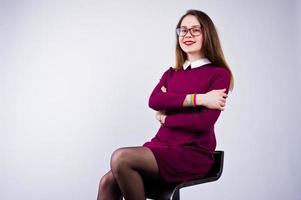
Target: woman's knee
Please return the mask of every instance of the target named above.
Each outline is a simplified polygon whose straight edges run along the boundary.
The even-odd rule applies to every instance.
[[[102,191],[103,192],[111,190],[115,183],[115,181],[114,177],[112,173],[108,173],[104,175],[101,179],[99,183],[99,191]]]
[[[130,150],[125,148],[121,148],[114,151],[111,157],[111,161],[110,163],[112,172],[117,176],[118,175],[130,167]]]

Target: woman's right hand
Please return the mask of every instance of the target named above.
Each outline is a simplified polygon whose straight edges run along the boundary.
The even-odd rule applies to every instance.
[[[210,109],[217,109],[223,111],[225,108],[226,99],[228,95],[226,93],[226,89],[220,89],[218,90],[213,90],[204,94],[197,94],[197,105],[205,106],[206,107]]]

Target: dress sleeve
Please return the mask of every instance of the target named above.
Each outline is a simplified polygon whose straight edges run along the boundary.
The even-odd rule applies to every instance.
[[[220,115],[221,111],[217,109],[210,109],[205,107],[201,107],[197,112],[191,113],[177,113],[168,115],[165,119],[164,127],[165,126],[171,128],[179,129],[192,132],[202,132],[213,128],[215,123]],[[224,70],[219,70],[219,71],[213,78],[212,84],[211,85],[209,89],[209,91],[216,89],[221,89],[226,88],[226,92],[227,94],[229,89],[231,77],[230,71],[222,69]]]
[[[158,111],[161,110],[165,110],[183,108],[183,104],[185,97],[186,99],[186,94],[182,93],[178,93],[168,92],[167,79],[167,75],[168,77],[169,70],[172,70],[171,66],[162,76],[159,82],[153,90],[149,98],[149,102],[148,103],[150,108],[151,108]],[[164,86],[167,88],[167,92],[162,92],[161,89],[162,86]]]

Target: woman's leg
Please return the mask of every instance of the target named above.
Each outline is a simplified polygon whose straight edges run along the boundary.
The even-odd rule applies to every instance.
[[[143,185],[142,175],[150,177],[154,179],[158,179],[159,173],[158,166],[154,156],[151,150],[146,147],[128,147],[126,148],[121,148],[115,151],[111,158],[111,170],[116,180],[123,195],[126,200],[144,200],[145,198],[144,183]]]
[[[98,193],[97,200],[118,200],[122,198],[121,192],[115,179],[111,171],[110,171],[104,175],[101,179],[99,184],[99,188]]]

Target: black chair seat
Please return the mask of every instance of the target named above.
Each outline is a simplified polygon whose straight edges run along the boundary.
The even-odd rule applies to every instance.
[[[162,200],[179,200],[180,198],[180,189],[182,188],[191,186],[204,183],[215,181],[219,179],[222,173],[223,167],[224,152],[222,151],[215,151],[214,154],[214,162],[211,167],[211,168],[207,174],[202,178],[180,183],[172,184],[167,184],[162,182],[146,180],[146,178],[144,181],[146,197],[149,199]]]

